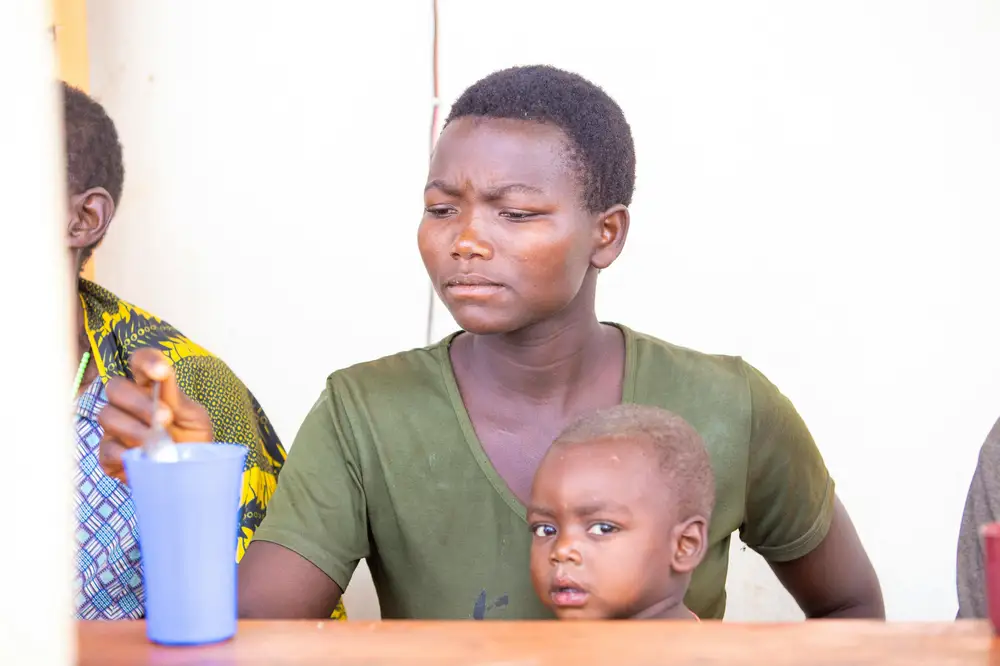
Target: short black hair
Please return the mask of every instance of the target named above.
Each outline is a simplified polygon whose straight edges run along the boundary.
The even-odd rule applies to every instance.
[[[670,491],[675,495],[681,521],[697,515],[710,520],[715,502],[715,484],[710,459],[702,439],[695,429],[681,417],[661,408],[632,404],[623,404],[587,413],[569,425],[555,440],[553,447],[583,444],[604,440],[627,440],[648,442],[655,450],[659,458],[660,469],[669,484]]]
[[[102,187],[108,191],[117,207],[122,195],[124,176],[123,152],[115,125],[102,106],[84,92],[64,82],[62,82],[64,126],[67,172],[67,183],[70,195],[79,194],[93,187]]]
[[[470,116],[491,118],[527,120],[558,126],[568,138],[572,157],[579,172],[584,204],[590,212],[603,211],[617,204],[630,205],[635,182],[635,151],[631,130],[620,107],[604,90],[577,74],[544,65],[510,67],[489,75],[470,86],[452,106],[445,125],[458,118]]]

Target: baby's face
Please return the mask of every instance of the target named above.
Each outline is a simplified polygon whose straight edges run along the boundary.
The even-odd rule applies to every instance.
[[[532,582],[539,597],[560,619],[632,618],[654,608],[672,593],[674,582],[671,575],[672,531],[677,515],[659,468],[660,463],[651,445],[625,440],[605,440],[589,443],[556,446],[544,459],[536,475],[527,519],[532,531],[531,564]]]

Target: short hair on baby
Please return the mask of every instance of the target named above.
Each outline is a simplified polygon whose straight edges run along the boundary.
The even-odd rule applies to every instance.
[[[715,502],[715,482],[710,460],[702,439],[695,429],[681,417],[664,409],[645,405],[623,404],[589,413],[570,424],[556,439],[553,446],[583,444],[600,440],[641,440],[652,445],[659,457],[660,469],[676,496],[680,521],[699,515],[710,521]]]

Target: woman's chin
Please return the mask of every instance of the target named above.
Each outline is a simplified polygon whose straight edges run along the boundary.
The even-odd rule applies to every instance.
[[[479,320],[480,319],[455,319],[461,329],[466,332],[477,335],[498,335],[511,332],[517,329],[512,329],[495,322]]]
[[[514,332],[522,327],[519,323],[514,321],[498,312],[482,308],[457,307],[450,310],[451,315],[461,329],[469,333],[477,335],[494,335]]]

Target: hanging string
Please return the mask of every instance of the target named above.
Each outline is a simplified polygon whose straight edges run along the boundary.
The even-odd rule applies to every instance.
[[[438,0],[432,0],[432,110],[430,128],[429,152],[433,152],[437,140],[440,102],[439,91],[439,78],[438,74],[439,66],[438,31]],[[432,284],[429,284],[426,336],[426,345],[432,344],[433,328],[433,320],[435,301],[435,292]]]

